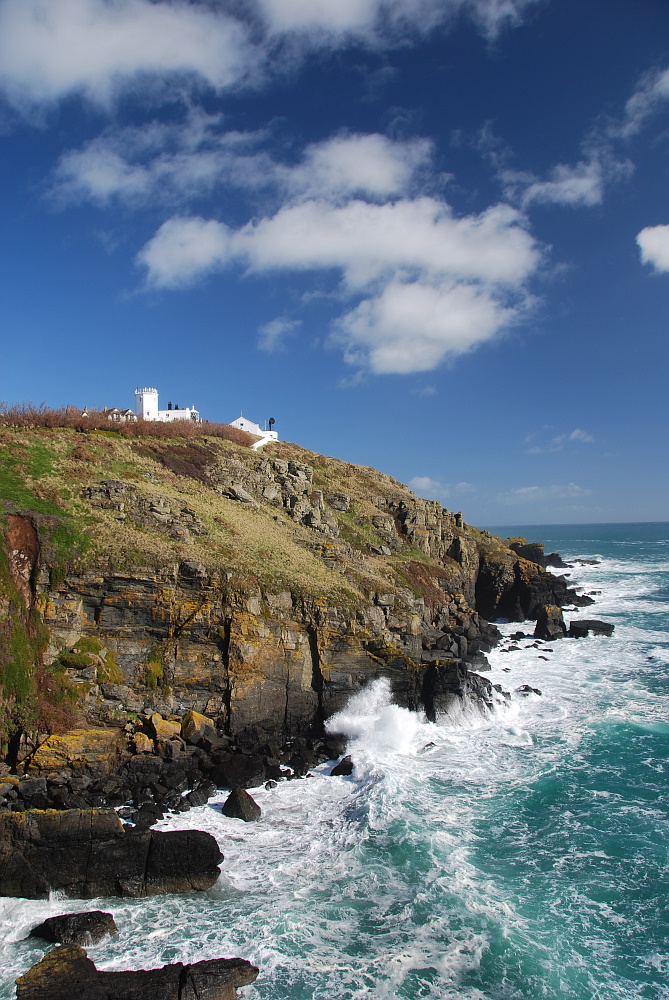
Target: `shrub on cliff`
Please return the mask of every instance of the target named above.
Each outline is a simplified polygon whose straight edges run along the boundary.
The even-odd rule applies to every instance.
[[[212,437],[224,439],[249,448],[255,439],[250,434],[224,423],[195,422],[182,420],[167,423],[141,420],[127,422],[110,420],[108,415],[101,411],[90,411],[85,418],[77,408],[52,409],[43,405],[38,407],[31,404],[0,404],[0,427],[19,428],[67,428],[82,432],[104,431],[131,438],[146,437],[163,439]]]

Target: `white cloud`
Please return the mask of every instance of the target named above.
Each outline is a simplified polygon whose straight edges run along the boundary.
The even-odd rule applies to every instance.
[[[399,37],[405,40],[412,32],[427,33],[439,26],[447,25],[461,13],[468,15],[486,36],[493,38],[505,27],[520,24],[527,8],[535,5],[538,0],[257,0],[270,31],[281,34],[290,33],[307,34],[323,43],[336,44],[339,39],[351,36],[378,46],[394,41]]]
[[[406,373],[431,371],[444,361],[467,352],[493,338],[514,317],[513,309],[505,308],[489,291],[465,284],[445,284],[435,286],[418,282],[405,283],[393,280],[376,296],[365,300],[340,319],[334,339],[343,344],[347,361],[356,366],[367,368],[374,374]]]
[[[209,272],[223,265],[230,257],[231,234],[227,227],[219,222],[198,217],[184,218],[175,217],[165,222],[153,237],[138,254],[137,261],[147,269],[146,286],[153,288],[178,288],[188,286]]]
[[[556,435],[547,436],[546,432],[550,432],[551,427],[545,427],[541,431],[529,432],[525,437],[525,444],[530,446],[525,450],[529,454],[537,454],[552,453],[562,451],[568,442],[594,443],[594,436],[580,428],[576,428],[571,432],[562,432]]]
[[[575,428],[569,436],[569,441],[578,441],[584,443],[594,443],[594,436],[580,428]]]
[[[621,123],[615,124],[612,128],[612,132],[624,138],[628,138],[639,132],[648,119],[658,111],[669,99],[669,69],[654,68],[642,77],[634,92],[626,104],[624,117]]]
[[[513,286],[525,280],[538,264],[539,254],[536,244],[525,228],[522,215],[503,204],[493,206],[481,214],[456,218],[446,202],[424,197],[378,205],[355,200],[341,207],[315,200],[284,208],[273,216],[247,226],[238,235],[253,270],[290,269],[302,270],[340,269],[349,289],[360,289],[385,276],[401,273],[406,276],[418,273],[428,276],[441,276],[499,286]]]
[[[526,207],[533,203],[556,204],[568,206],[583,206],[590,207],[602,203],[604,191],[604,174],[601,163],[596,160],[578,162],[575,166],[559,164],[550,171],[549,179],[545,181],[534,181],[525,188],[520,201]]]
[[[451,498],[457,495],[465,495],[474,493],[478,490],[474,484],[463,481],[456,484],[448,484],[428,476],[415,476],[409,482],[410,488],[425,499],[434,499],[443,500]]]
[[[196,76],[217,88],[225,88],[238,83],[257,65],[258,54],[250,44],[247,27],[209,5],[174,0],[170,3],[156,3],[147,0],[4,0],[0,6],[0,82],[8,95],[17,105],[54,100],[79,92],[99,102],[106,103],[119,87],[148,74],[164,78],[187,74]]]
[[[317,195],[336,201],[357,194],[373,199],[382,199],[408,192],[417,174],[429,166],[432,146],[424,139],[393,141],[380,134],[363,135],[353,134],[341,135],[307,146],[299,163],[287,166],[256,148],[268,138],[264,132],[239,133],[225,130],[222,116],[191,112],[186,122],[175,126],[155,122],[143,128],[109,129],[81,149],[68,152],[60,160],[51,185],[51,194],[60,203],[90,200],[101,205],[115,199],[131,203],[180,202],[203,197],[222,184],[248,190],[270,190],[294,203]]]
[[[537,502],[585,497],[591,495],[592,491],[572,482],[566,485],[532,486],[517,488],[497,495],[497,501],[506,505],[511,505]]]
[[[122,89],[148,76],[164,82],[176,76],[190,77],[218,89],[229,88],[277,71],[287,58],[294,59],[300,48],[329,48],[355,41],[375,48],[412,42],[416,35],[450,23],[461,11],[469,15],[487,37],[494,37],[505,26],[519,24],[526,9],[539,0],[257,0],[256,5],[231,4],[239,16],[224,11],[222,3],[154,0],[0,0],[0,86],[18,108],[55,101],[77,92],[104,105]],[[287,53],[277,52],[277,38],[289,41]]]
[[[635,237],[640,250],[641,259],[644,264],[650,264],[659,272],[669,271],[669,225],[658,225],[653,227],[646,227]]]
[[[301,324],[300,320],[291,320],[282,317],[278,317],[259,328],[258,347],[266,353],[272,353],[282,350],[284,347],[286,339],[295,333]]]
[[[574,165],[558,164],[549,171],[547,179],[542,180],[531,172],[515,170],[504,165],[510,157],[510,150],[493,148],[487,155],[498,168],[498,174],[506,197],[526,209],[535,204],[552,204],[570,207],[595,207],[603,202],[607,185],[629,178],[634,168],[630,161],[616,158],[604,136],[592,134],[587,141],[591,151]]]
[[[335,137],[307,147],[302,161],[295,169],[285,171],[285,182],[290,191],[298,197],[315,196],[335,199],[356,194],[363,194],[371,198],[385,198],[407,192],[417,170],[429,163],[433,145],[426,140],[393,141],[380,134],[350,134]]]
[[[236,260],[257,274],[279,270],[330,271],[342,275],[342,293],[360,300],[335,323],[332,341],[343,346],[347,362],[378,374],[427,371],[496,337],[502,329],[517,320],[527,302],[526,282],[540,263],[541,253],[516,210],[499,204],[478,215],[456,218],[447,204],[428,197],[379,205],[355,200],[341,206],[313,200],[280,209],[276,214],[232,232],[221,223],[179,218],[166,222],[140,254],[137,262],[146,267],[148,286],[171,288],[188,285],[200,276]]]

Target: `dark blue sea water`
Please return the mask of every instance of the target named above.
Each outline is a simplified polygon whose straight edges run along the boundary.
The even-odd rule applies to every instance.
[[[491,678],[512,694],[490,718],[474,713],[432,725],[391,703],[386,685],[379,681],[350,704],[341,724],[350,735],[356,770],[351,778],[316,777],[254,792],[264,811],[261,823],[247,825],[221,817],[219,801],[162,823],[171,828],[198,825],[219,837],[226,858],[220,883],[207,894],[136,901],[97,900],[88,905],[113,911],[120,930],[118,936],[89,950],[98,965],[108,969],[151,967],[172,961],[241,954],[262,968],[257,984],[243,992],[251,1000],[332,1000],[465,997],[469,1000],[669,999],[669,524],[504,527],[499,533],[525,536],[568,558],[596,559],[598,565],[577,565],[568,572],[585,591],[597,592],[594,606],[565,613],[566,618],[600,617],[615,624],[614,636],[560,641],[536,649],[529,640],[506,642],[491,654]],[[23,940],[29,928],[49,914],[82,908],[80,901],[0,901],[0,998],[12,997],[14,977],[39,959],[44,950]],[[525,683],[542,691],[525,697],[516,690]],[[507,637],[519,628],[515,624],[500,626]]]

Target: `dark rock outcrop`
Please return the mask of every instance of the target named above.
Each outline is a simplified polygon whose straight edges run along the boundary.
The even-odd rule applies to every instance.
[[[544,567],[546,566],[546,560],[543,543],[537,542],[532,542],[528,543],[525,538],[510,538],[502,541],[509,546],[507,547],[518,554],[521,557],[538,565]]]
[[[547,605],[539,613],[533,637],[544,640],[553,640],[564,637],[567,631],[562,612],[559,607],[551,605]]]
[[[435,722],[440,715],[449,713],[453,708],[464,707],[469,701],[480,706],[493,707],[493,688],[488,680],[475,673],[470,673],[464,665],[456,661],[445,661],[430,664],[424,673],[422,699],[428,720]]]
[[[594,635],[598,635],[611,636],[614,630],[614,625],[598,620],[582,620],[580,621],[571,621],[568,633],[570,637],[581,638],[587,637],[590,632]]]
[[[341,761],[333,767],[329,774],[332,776],[349,776],[353,773],[354,765],[351,755],[348,755],[343,757]]]
[[[558,552],[546,554],[544,562],[545,567],[562,568],[568,568],[568,563],[564,562],[564,561]]]
[[[52,890],[59,890],[72,897],[91,898],[102,895],[132,896],[136,897],[168,892],[204,890],[214,884],[220,873],[218,865],[223,858],[214,837],[202,831],[128,831],[113,810],[87,810],[10,812],[0,815],[0,895],[33,898],[46,898]]]
[[[246,790],[242,788],[233,788],[222,808],[222,813],[230,818],[240,819],[246,822],[254,822],[260,820],[262,811],[260,807]]]
[[[210,773],[210,780],[219,788],[246,788],[257,787],[263,783],[266,777],[274,777],[274,775],[267,775],[263,759],[255,754],[248,755],[225,753],[221,758],[219,762]]]
[[[96,944],[105,937],[118,931],[112,914],[98,910],[77,913],[70,913],[48,918],[42,923],[31,930],[30,935],[54,943],[78,945],[84,947]]]
[[[152,970],[117,972],[98,971],[84,949],[73,945],[63,945],[52,950],[36,965],[17,980],[17,1000],[138,1000],[235,1000],[237,988],[254,983],[259,970],[247,961],[238,958],[203,961],[190,965],[179,963]]]

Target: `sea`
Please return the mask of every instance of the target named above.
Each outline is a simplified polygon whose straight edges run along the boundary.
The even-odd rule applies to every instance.
[[[30,928],[51,914],[98,908],[114,913],[119,934],[88,950],[99,969],[137,969],[218,957],[244,956],[261,969],[256,983],[241,992],[247,1000],[450,1000],[558,1000],[656,1000],[669,997],[669,523],[497,527],[496,533],[524,536],[579,562],[563,572],[596,601],[591,607],[564,611],[566,620],[597,617],[615,625],[614,635],[560,640],[535,646],[532,639],[512,640],[513,632],[533,630],[533,624],[499,623],[506,640],[490,654],[490,679],[508,693],[488,715],[473,710],[433,723],[393,704],[387,682],[379,680],[353,698],[335,724],[347,734],[356,769],[350,777],[330,777],[326,764],[305,778],[251,791],[263,810],[260,822],[248,824],[222,816],[223,792],[204,806],[161,821],[161,829],[199,828],[215,834],[225,855],[220,880],[208,893],[133,900],[0,899],[0,998],[14,997],[14,979],[42,957],[48,947],[26,937]]]

